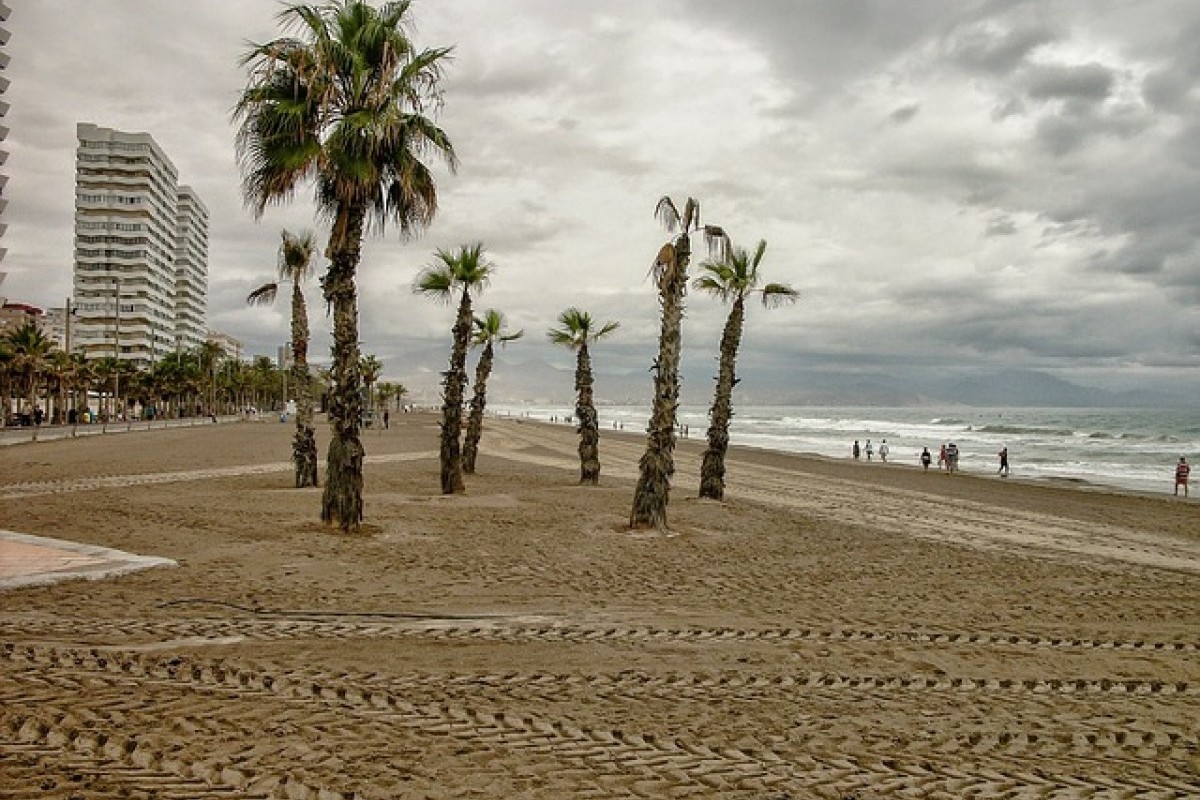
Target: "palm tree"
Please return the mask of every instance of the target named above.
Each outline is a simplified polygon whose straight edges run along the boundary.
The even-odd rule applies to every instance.
[[[673,456],[679,388],[678,370],[681,351],[681,335],[684,295],[688,280],[687,271],[691,253],[690,234],[702,230],[711,254],[726,253],[729,239],[720,227],[701,225],[699,203],[688,197],[682,216],[670,198],[664,196],[657,204],[655,214],[671,234],[680,231],[673,241],[662,246],[654,261],[652,272],[658,286],[662,316],[658,356],[652,367],[655,376],[652,410],[647,432],[647,447],[639,463],[640,475],[636,486],[630,521],[630,528],[666,528],[670,480],[674,470]]]
[[[297,236],[283,229],[277,260],[277,280],[264,284],[247,296],[247,302],[254,306],[274,303],[281,282],[292,283],[291,314],[291,335],[292,355],[291,376],[296,395],[296,429],[293,440],[293,455],[296,488],[318,486],[318,457],[313,420],[313,404],[307,358],[309,335],[309,324],[303,285],[313,272],[312,262],[316,246],[313,234],[306,230]]]
[[[6,343],[11,354],[10,367],[14,375],[23,378],[24,390],[24,411],[33,417],[37,407],[37,390],[39,382],[46,370],[51,352],[54,348],[54,344],[34,322],[27,322],[7,332]]]
[[[209,339],[196,347],[193,353],[196,361],[195,365],[202,378],[201,383],[207,385],[208,391],[207,403],[211,409],[215,405],[216,399],[217,368],[224,353],[224,348],[216,341]]]
[[[374,387],[382,372],[383,365],[374,354],[369,354],[360,358],[360,369],[365,387],[365,391],[367,408],[373,412],[376,405]]]
[[[60,350],[55,350],[47,357],[45,375],[49,379],[49,383],[55,394],[54,407],[50,419],[53,424],[65,424],[67,420],[68,399],[75,381],[76,367],[76,362],[67,352]]]
[[[720,343],[719,367],[707,438],[708,445],[703,455],[699,496],[722,501],[724,489],[725,459],[729,441],[728,430],[732,414],[732,391],[738,381],[735,375],[735,365],[744,325],[746,297],[755,293],[760,295],[764,307],[769,308],[796,301],[799,293],[788,284],[768,283],[759,288],[759,268],[768,243],[761,239],[752,255],[742,248],[736,249],[723,259],[709,260],[701,264],[702,275],[693,282],[694,288],[717,297],[721,302],[730,304],[730,311],[725,324]]]
[[[380,409],[388,409],[390,401],[396,394],[396,384],[387,381],[383,381],[378,383],[375,389],[376,396]]]
[[[445,495],[464,491],[460,442],[463,396],[466,382],[465,365],[472,324],[472,291],[480,292],[489,282],[493,265],[484,258],[484,249],[481,243],[463,246],[455,253],[439,249],[436,254],[437,263],[426,268],[417,277],[414,291],[442,302],[451,303],[456,291],[461,291],[458,310],[452,332],[452,350],[449,367],[444,378],[443,415],[440,452],[441,468],[441,487]]]
[[[0,336],[0,428],[9,426],[12,403],[12,391],[14,368],[14,354],[7,341],[7,336]]]
[[[240,123],[236,144],[243,174],[243,195],[258,218],[269,204],[288,201],[300,183],[312,178],[319,213],[333,222],[327,253],[330,264],[322,279],[323,292],[334,318],[330,441],[321,516],[325,522],[357,531],[362,519],[362,469],[365,455],[360,436],[361,413],[356,276],[369,219],[380,233],[391,222],[407,238],[430,224],[438,207],[434,176],[422,158],[435,155],[453,171],[458,161],[449,138],[425,113],[441,106],[441,77],[450,48],[417,50],[408,34],[410,0],[393,1],[377,8],[362,0],[332,0],[318,5],[299,4],[286,7],[279,16],[282,26],[299,33],[254,46],[241,61],[249,70],[248,82],[233,115]]]
[[[576,413],[580,437],[579,452],[581,464],[580,483],[599,484],[600,466],[598,447],[599,437],[598,419],[593,400],[593,375],[588,346],[590,342],[596,342],[619,328],[619,322],[609,321],[598,329],[589,312],[573,307],[561,313],[558,318],[561,327],[549,330],[548,335],[551,342],[576,351],[575,389],[577,394]]]
[[[494,346],[497,342],[502,345],[523,337],[523,330],[519,330],[514,333],[506,333],[504,314],[493,309],[488,309],[483,316],[474,318],[475,332],[472,338],[472,344],[483,347],[476,369],[476,376],[464,440],[462,460],[464,472],[474,474],[486,402],[486,385],[493,367],[494,355]]]

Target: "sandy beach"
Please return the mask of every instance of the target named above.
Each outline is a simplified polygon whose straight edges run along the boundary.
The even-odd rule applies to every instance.
[[[117,576],[0,589],[0,798],[460,798],[691,797],[865,800],[892,798],[1191,798],[1200,796],[1200,502],[1174,499],[736,449],[729,456],[727,503],[695,499],[701,440],[680,441],[667,533],[626,531],[642,435],[601,430],[602,485],[581,488],[572,427],[490,418],[465,496],[439,495],[435,415],[394,414],[390,431],[366,430],[366,526],[356,537],[333,534],[318,522],[319,490],[291,489],[290,426],[263,420],[0,448],[0,529],[175,562]]]

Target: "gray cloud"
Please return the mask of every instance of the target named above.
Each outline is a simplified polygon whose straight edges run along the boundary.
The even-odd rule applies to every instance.
[[[405,243],[392,232],[367,241],[360,273],[363,347],[382,356],[392,377],[436,375],[448,354],[449,312],[412,294],[411,281],[436,248],[482,240],[497,263],[497,278],[480,300],[529,333],[505,358],[570,366],[543,338],[558,312],[574,304],[623,326],[604,350],[605,370],[641,376],[653,355],[659,310],[646,269],[667,235],[651,216],[659,196],[699,197],[707,220],[720,223],[742,244],[768,239],[767,274],[802,290],[800,304],[750,318],[743,357],[757,369],[786,375],[797,363],[866,371],[881,365],[1026,366],[1073,371],[1120,383],[1125,369],[1179,377],[1199,365],[1196,309],[1200,302],[1200,104],[1191,89],[1200,75],[1200,8],[1182,0],[1088,4],[1041,0],[1020,2],[755,0],[739,4],[707,0],[591,4],[576,0],[449,0],[414,5],[422,45],[455,44],[441,121],[463,160],[457,176],[438,171],[441,212],[428,232]],[[69,293],[76,121],[151,132],[210,207],[211,323],[245,339],[250,352],[269,353],[288,336],[285,313],[244,307],[244,295],[273,270],[279,228],[316,228],[308,191],[254,221],[241,204],[229,112],[245,79],[237,61],[247,42],[276,36],[276,3],[175,0],[42,0],[13,9],[10,88],[6,294],[53,306]],[[693,293],[689,298],[684,357],[696,375],[708,376],[725,309]],[[309,290],[316,360],[328,357],[328,325],[316,284]]]
[[[1112,70],[1100,64],[1094,62],[1089,64],[1065,66],[1055,65],[1042,65],[1031,67],[1025,77],[1026,91],[1030,97],[1039,100],[1070,99],[1088,101],[1093,103],[1100,102],[1108,98],[1113,88],[1115,77]]]

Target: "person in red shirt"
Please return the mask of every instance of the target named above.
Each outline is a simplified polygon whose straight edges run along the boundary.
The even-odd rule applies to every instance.
[[[1174,495],[1178,495],[1180,486],[1182,486],[1185,498],[1188,497],[1188,480],[1190,472],[1190,467],[1186,461],[1186,458],[1181,457],[1175,471],[1175,488]]]

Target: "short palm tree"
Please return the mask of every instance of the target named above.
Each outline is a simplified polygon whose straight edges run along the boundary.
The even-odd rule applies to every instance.
[[[463,246],[456,252],[437,250],[436,263],[426,268],[417,276],[415,292],[445,303],[452,302],[456,292],[460,292],[459,305],[452,331],[452,349],[449,366],[443,381],[443,415],[440,451],[442,492],[447,495],[464,491],[460,437],[462,422],[462,406],[466,380],[465,365],[472,325],[472,292],[478,293],[487,285],[494,267],[484,256],[484,249],[481,243]]]
[[[10,370],[19,378],[24,390],[24,411],[32,416],[35,412],[37,405],[37,391],[39,382],[48,368],[50,355],[55,346],[53,342],[34,322],[27,322],[7,332],[6,343],[10,354]]]
[[[257,217],[270,204],[288,201],[301,183],[313,179],[319,213],[333,222],[327,253],[330,264],[322,280],[323,294],[333,313],[333,361],[329,417],[331,432],[321,518],[345,531],[359,528],[362,518],[362,471],[365,454],[360,437],[362,408],[356,281],[362,242],[369,220],[380,233],[391,222],[407,238],[430,224],[438,207],[435,180],[423,157],[437,156],[453,171],[458,161],[448,136],[426,114],[441,105],[441,79],[450,48],[417,50],[408,34],[411,0],[386,3],[378,8],[363,0],[331,0],[323,3],[290,5],[279,14],[282,26],[298,33],[254,46],[241,61],[249,70],[248,81],[233,113],[240,126],[235,140],[243,175],[243,195]]]
[[[574,385],[577,394],[576,405],[577,430],[580,435],[579,451],[581,467],[580,484],[598,485],[600,475],[598,415],[595,408],[593,390],[594,381],[588,343],[594,343],[610,334],[619,327],[619,322],[611,321],[599,327],[588,312],[572,306],[558,316],[560,327],[549,330],[547,334],[551,342],[577,352]]]
[[[292,355],[291,378],[296,398],[296,429],[293,440],[293,460],[295,468],[295,486],[299,488],[318,485],[318,458],[313,419],[313,401],[307,359],[309,336],[309,324],[303,285],[313,273],[312,263],[316,245],[313,233],[306,231],[296,235],[283,229],[277,260],[277,280],[263,284],[247,296],[247,302],[253,305],[267,305],[274,302],[281,283],[290,282],[292,286],[291,307],[291,335]]]
[[[475,332],[470,343],[483,348],[476,367],[475,380],[463,445],[462,456],[463,472],[474,474],[485,409],[487,385],[494,363],[494,346],[498,343],[502,346],[523,336],[523,329],[512,333],[506,333],[504,314],[489,308],[482,317],[474,317]]]
[[[360,370],[363,380],[367,406],[373,413],[376,409],[375,386],[382,373],[383,365],[374,354],[367,354],[360,359]]]
[[[732,392],[736,384],[735,365],[744,325],[746,297],[758,293],[764,306],[769,308],[796,301],[799,292],[786,284],[768,283],[759,288],[759,268],[768,243],[761,239],[752,255],[739,247],[722,259],[711,259],[701,264],[702,275],[692,283],[696,289],[712,295],[731,306],[720,341],[719,367],[707,436],[707,445],[702,461],[699,496],[722,501],[724,489],[725,459],[729,441],[728,430],[732,414]]]
[[[679,389],[678,371],[681,351],[683,300],[688,280],[687,271],[691,254],[690,235],[702,231],[711,254],[725,254],[728,250],[728,237],[720,227],[700,224],[700,203],[688,197],[682,215],[669,197],[662,197],[657,205],[655,215],[671,234],[679,231],[675,238],[661,247],[652,266],[652,274],[658,286],[662,316],[658,356],[652,367],[654,374],[654,395],[647,435],[647,447],[639,463],[640,476],[636,486],[630,521],[630,528],[666,528],[670,483],[674,470],[673,456]]]

